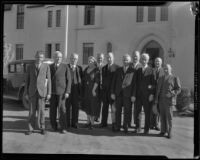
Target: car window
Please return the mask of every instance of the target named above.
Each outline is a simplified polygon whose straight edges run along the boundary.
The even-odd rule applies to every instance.
[[[9,67],[9,73],[14,73],[15,71],[15,64],[10,64]]]
[[[22,73],[23,71],[23,64],[19,63],[20,64],[16,64],[16,72],[18,73]]]

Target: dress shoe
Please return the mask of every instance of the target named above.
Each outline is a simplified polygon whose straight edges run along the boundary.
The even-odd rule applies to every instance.
[[[112,123],[112,131],[115,132],[116,128],[116,124],[114,123]]]
[[[160,132],[159,134],[160,136],[164,136],[166,134],[164,132]]]
[[[88,127],[89,130],[92,130],[93,128],[94,127],[90,124]]]
[[[41,132],[42,135],[46,135],[46,133],[45,129],[42,129]]]
[[[77,129],[79,127],[76,125],[72,125],[72,129],[73,128]]]
[[[141,133],[141,128],[136,128],[136,133]]]
[[[107,124],[102,124],[102,122],[99,126],[99,128],[102,128],[107,127]]]
[[[84,128],[88,128],[89,127],[91,123],[86,123],[85,125],[84,123]]]
[[[156,126],[155,129],[155,130],[160,131],[160,128]]]
[[[155,128],[152,126],[149,128],[153,130]]]
[[[149,130],[144,130],[144,134],[149,134]]]
[[[127,133],[128,133],[128,125],[123,125],[124,132]]]
[[[167,135],[167,139],[168,137],[170,139],[172,136],[170,130]]]
[[[119,132],[120,130],[120,128],[116,127],[115,128],[115,132]]]
[[[99,119],[97,118],[94,119],[95,122],[99,122]]]
[[[24,134],[29,135],[30,135],[34,132],[32,131],[28,131]]]
[[[62,130],[61,131],[62,134],[66,134],[68,132],[64,129]]]

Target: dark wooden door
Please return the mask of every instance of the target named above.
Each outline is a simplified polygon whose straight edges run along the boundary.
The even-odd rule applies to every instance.
[[[148,53],[150,57],[149,62],[149,66],[154,67],[155,67],[155,64],[154,63],[156,58],[159,57],[159,48],[146,48],[146,53]]]

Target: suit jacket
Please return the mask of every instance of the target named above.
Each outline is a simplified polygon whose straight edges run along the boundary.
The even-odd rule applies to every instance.
[[[127,97],[135,96],[136,88],[136,70],[134,69],[130,66],[129,66],[125,74],[123,68],[123,67],[118,68],[116,71],[115,77],[114,77],[112,82],[111,93],[115,94],[116,96],[120,96],[120,93],[123,92],[123,95]]]
[[[74,85],[77,85],[78,89],[79,96],[81,96],[83,94],[82,91],[82,86],[83,72],[82,67],[78,65],[76,65],[75,71],[75,75],[77,79],[77,84]],[[69,70],[71,66],[70,65],[69,63],[68,66]],[[71,79],[72,81],[72,76]]]
[[[141,63],[138,63],[135,68],[133,63],[131,63],[131,67],[132,67],[137,70],[140,68],[142,68],[142,67]]]
[[[142,94],[143,96],[148,98],[150,94],[155,94],[155,82],[156,82],[154,78],[153,71],[153,69],[152,68],[148,66],[145,70],[143,74],[142,68],[139,68],[137,71],[137,78],[136,82],[137,84],[137,88],[136,97],[141,97]]]
[[[55,67],[55,63],[54,63],[50,65],[51,76],[52,84],[52,94],[61,95],[66,93],[70,93],[71,91],[71,76],[70,71],[67,65],[68,64],[61,63],[57,69],[56,71]]]
[[[162,77],[163,75],[164,77],[164,69],[161,67],[158,72],[159,73],[155,72],[158,70],[155,68],[153,70],[154,79],[156,82],[156,86],[158,82],[158,79]]]
[[[168,75],[170,76],[164,76],[159,79],[158,82],[156,89],[155,99],[155,103],[158,103],[158,101],[162,101],[164,100],[166,104],[171,105],[176,105],[176,100],[177,96],[181,91],[181,86],[179,78],[172,75]]]
[[[42,63],[40,67],[39,72],[37,72],[37,68],[36,68],[35,64],[33,64],[29,65],[27,69],[27,73],[25,89],[25,93],[29,95],[29,97],[32,97],[38,90],[38,92],[41,97],[45,97],[50,94],[51,94],[51,76],[50,69],[48,64]]]
[[[103,92],[111,92],[111,87],[114,76],[116,72],[116,70],[120,67],[116,64],[114,64],[112,65],[110,71],[108,68],[108,64],[106,65],[102,68],[102,84]]]

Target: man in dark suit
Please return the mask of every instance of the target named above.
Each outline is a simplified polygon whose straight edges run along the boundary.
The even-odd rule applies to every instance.
[[[111,112],[112,126],[112,130],[115,131],[116,122],[115,119],[115,113],[116,109],[115,107],[114,100],[111,99],[111,87],[114,76],[114,75],[116,72],[117,68],[119,68],[119,66],[118,65],[114,63],[114,54],[111,52],[110,51],[107,55],[107,65],[105,65],[102,69],[102,89],[103,93],[102,97],[103,99],[102,116],[100,127],[107,127],[107,121],[108,117],[109,105],[111,106]]]
[[[149,133],[150,123],[150,115],[152,106],[151,103],[153,100],[153,99],[155,92],[155,84],[153,74],[153,70],[152,68],[148,66],[149,56],[149,55],[145,53],[141,55],[141,60],[142,68],[139,68],[137,72],[137,87],[136,100],[137,98],[136,104],[136,108],[135,106],[136,112],[136,132],[139,133],[141,132],[141,117],[142,105],[144,110],[145,116],[145,120],[144,133],[147,134]]]
[[[103,96],[102,98],[103,93],[102,90],[103,92],[102,87],[102,69],[104,65],[104,54],[102,53],[98,53],[97,56],[97,67],[99,70],[99,74],[100,78],[99,76],[98,92],[99,92],[98,102],[97,115],[99,116],[95,116],[94,120],[97,122],[99,122],[100,112],[101,114],[101,109],[103,101]]]
[[[156,88],[158,81],[158,79],[162,77],[163,75],[164,77],[164,71],[162,67],[162,59],[159,57],[158,56],[155,60],[155,68],[153,69],[153,73],[155,81],[156,81],[155,84],[155,88]],[[158,114],[155,114],[152,109],[151,113],[150,128],[150,129],[154,129],[159,131],[160,130],[159,125],[159,106],[157,105]]]
[[[29,111],[29,115],[28,124],[29,130],[27,133],[28,135],[32,134],[35,124],[36,112],[37,110],[37,123],[38,127],[41,131],[41,134],[46,134],[45,127],[45,100],[49,100],[51,96],[51,78],[50,69],[48,65],[48,64],[43,63],[44,58],[44,54],[41,52],[37,52],[35,56],[35,64],[28,66],[27,70],[27,74],[25,88],[25,96],[26,98],[29,102],[30,106]]]
[[[114,100],[116,100],[116,121],[117,131],[120,131],[121,124],[121,120],[122,106],[124,107],[124,113],[123,128],[125,133],[129,132],[128,131],[128,124],[130,119],[131,113],[131,103],[135,101],[136,83],[136,77],[135,70],[131,67],[130,66],[131,58],[129,54],[125,54],[123,57],[123,66],[117,69],[115,76],[112,83],[113,83],[111,91],[111,98]]]
[[[132,58],[133,62],[131,66],[133,68],[136,70],[136,74],[137,74],[137,70],[142,67],[141,63],[139,62],[140,60],[140,52],[139,51],[135,51],[134,53],[133,51]],[[131,110],[131,114],[133,109],[133,113],[130,117],[130,120],[128,125],[131,129],[132,125],[131,127],[132,115],[134,119],[134,123],[136,127],[136,111],[135,107],[137,99],[136,99],[134,103],[132,103]]]
[[[71,92],[68,99],[66,100],[67,116],[67,123],[68,127],[78,128],[78,124],[79,106],[82,94],[82,78],[83,74],[82,71],[82,67],[78,65],[77,66],[78,58],[78,54],[74,53],[70,56],[70,64],[68,64],[69,69],[70,67],[71,79],[71,83],[72,81],[71,88]]]
[[[50,120],[52,128],[56,131],[57,129],[57,121],[56,123],[57,115],[57,108],[59,112],[59,121],[61,128],[61,133],[66,133],[67,126],[66,119],[66,111],[65,102],[66,100],[69,96],[71,89],[71,78],[70,71],[67,65],[63,63],[62,62],[62,54],[60,51],[56,51],[53,58],[54,58],[54,63],[50,65],[51,74],[52,86],[52,95],[50,103]]]

